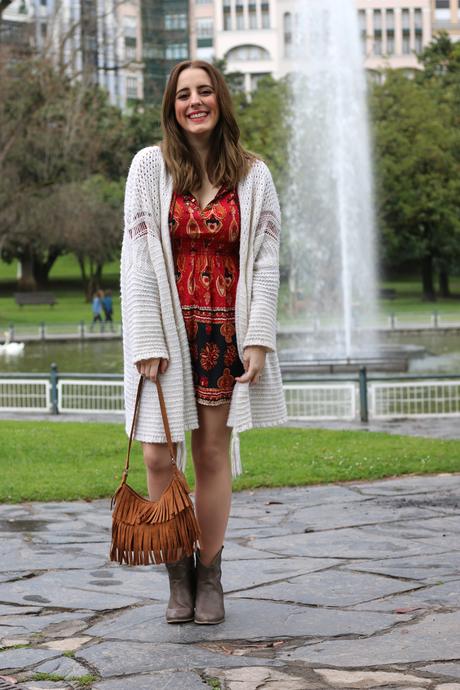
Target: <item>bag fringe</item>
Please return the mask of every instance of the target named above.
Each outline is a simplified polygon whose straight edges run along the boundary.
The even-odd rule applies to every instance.
[[[143,565],[173,562],[186,555],[190,556],[196,547],[199,536],[199,529],[192,502],[189,495],[190,490],[185,477],[175,466],[172,480],[157,502],[153,502],[142,497],[123,481],[111,501],[115,504],[112,521],[112,542],[109,560],[130,565]]]

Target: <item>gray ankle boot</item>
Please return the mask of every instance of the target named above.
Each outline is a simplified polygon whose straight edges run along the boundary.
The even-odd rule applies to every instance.
[[[192,555],[172,563],[166,564],[169,577],[170,591],[170,597],[166,613],[166,619],[168,623],[178,623],[190,621],[194,619],[195,581],[195,571],[194,556]]]
[[[200,553],[198,548],[196,552],[196,589],[195,612],[194,622],[198,624],[217,624],[223,622],[225,615],[223,595],[223,591],[221,583],[221,560],[223,545],[209,566],[205,566],[200,560]]]

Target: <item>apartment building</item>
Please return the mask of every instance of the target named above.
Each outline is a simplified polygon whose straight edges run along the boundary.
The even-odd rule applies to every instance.
[[[70,75],[89,80],[107,90],[112,104],[125,108],[135,101],[143,99],[142,49],[140,11],[140,0],[55,0],[14,0],[2,14],[0,42],[17,54],[26,50],[37,50],[63,66]]]
[[[433,0],[432,13],[433,32],[437,32],[441,30],[448,32],[453,41],[460,41],[460,0]]]
[[[160,101],[170,69],[179,61],[188,58],[209,60],[225,58],[229,71],[241,73],[244,88],[248,93],[255,88],[259,79],[269,74],[278,79],[296,68],[292,59],[293,36],[298,0],[122,0],[14,0],[4,13],[0,42],[14,44],[24,50],[33,45],[43,50],[68,32],[72,35],[66,40],[64,54],[71,71],[76,74],[84,73],[109,92],[111,102],[125,109],[138,100]],[[434,33],[442,29],[448,31],[453,40],[460,40],[460,0],[355,0],[362,40],[364,64],[371,76],[378,77],[380,70],[387,66],[409,72],[420,68],[416,57],[431,40]],[[71,25],[79,26],[77,30],[69,32]]]
[[[144,79],[144,97],[147,102],[157,102],[161,100],[167,78],[173,66],[178,62],[189,57],[190,53],[189,20],[189,0],[141,0],[142,39],[143,47]]]
[[[119,84],[119,93],[118,106],[125,110],[144,99],[144,70],[142,40],[141,0],[118,3],[116,10],[117,28],[117,51],[119,70],[118,74]]]
[[[296,0],[215,0],[215,57],[226,59],[229,71],[242,71],[247,92],[255,87],[259,78],[266,73],[278,78],[293,70],[292,53],[293,35],[297,4]],[[416,55],[430,42],[432,35],[432,0],[355,0],[361,29],[365,67],[372,74],[386,66],[410,71],[419,68]],[[436,0],[453,3],[459,0]]]
[[[365,66],[371,73],[377,71],[386,66],[397,69],[402,69],[409,72],[420,68],[416,57],[431,40],[432,36],[432,0],[356,0],[357,8],[365,58]]]
[[[211,0],[190,0],[189,6],[190,26],[190,55],[191,59],[195,59],[211,61],[215,54],[214,33],[215,35],[215,3]]]

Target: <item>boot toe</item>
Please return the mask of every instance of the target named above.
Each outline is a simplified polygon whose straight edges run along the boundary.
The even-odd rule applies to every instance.
[[[194,621],[196,624],[211,625],[218,624],[222,623],[225,619],[225,615],[219,618],[210,616],[206,617],[201,614],[201,616],[199,617],[195,616]]]
[[[194,613],[193,609],[177,608],[168,608],[166,612],[166,619],[168,623],[182,623],[192,621],[194,620]]]

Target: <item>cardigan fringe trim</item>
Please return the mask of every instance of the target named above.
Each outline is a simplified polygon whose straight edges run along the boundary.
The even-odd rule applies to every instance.
[[[183,472],[185,472],[187,460],[187,451],[186,444],[185,440],[179,441],[177,443],[176,463],[179,469]]]
[[[231,460],[232,478],[236,478],[238,476],[242,474],[242,468],[240,450],[240,444],[239,433],[233,429],[231,439]]]

